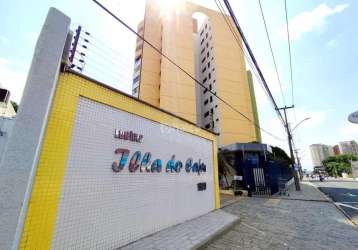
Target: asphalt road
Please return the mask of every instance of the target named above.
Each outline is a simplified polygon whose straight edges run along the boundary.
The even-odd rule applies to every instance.
[[[316,181],[312,181],[318,188],[318,189],[324,193],[334,201],[336,205],[337,205],[347,213],[355,223],[358,223],[358,181],[339,181],[329,180],[324,182]]]

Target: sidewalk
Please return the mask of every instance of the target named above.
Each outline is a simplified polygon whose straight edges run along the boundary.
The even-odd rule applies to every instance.
[[[287,199],[292,199],[312,201],[329,201],[321,192],[317,190],[317,189],[312,183],[304,181],[300,183],[301,191],[297,192],[296,192],[294,184],[290,186],[289,191],[288,189],[289,196],[277,195],[279,194],[272,196],[276,198]]]
[[[241,223],[237,224],[229,231],[218,238],[210,244],[206,246],[206,249],[292,249],[358,249],[358,232],[336,208],[331,202],[325,202],[326,198],[311,184],[306,182],[301,182],[302,192],[297,192],[292,189],[290,191],[290,196],[267,198],[253,198],[245,197],[240,201],[224,208],[223,210],[240,217]]]

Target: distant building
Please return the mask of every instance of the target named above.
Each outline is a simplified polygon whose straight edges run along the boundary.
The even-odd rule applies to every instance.
[[[16,112],[10,100],[10,93],[7,89],[1,88],[1,83],[0,85],[0,159],[7,143],[10,135],[11,135],[12,130],[15,119],[13,118],[16,116]]]
[[[323,166],[323,165],[322,161],[326,159],[330,156],[334,156],[334,152],[333,147],[322,144],[311,144],[310,147],[311,155],[314,168],[315,167]]]
[[[333,147],[334,155],[340,155],[341,153],[339,147],[339,145],[336,145]]]
[[[338,147],[339,145],[339,149],[342,154],[349,154],[358,155],[358,145],[356,141],[352,140],[353,141],[347,141],[339,142]]]

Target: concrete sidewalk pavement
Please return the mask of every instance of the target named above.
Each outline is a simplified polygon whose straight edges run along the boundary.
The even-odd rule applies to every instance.
[[[358,249],[358,232],[345,216],[341,214],[334,205],[326,200],[325,196],[321,193],[311,184],[306,182],[301,182],[302,192],[290,190],[290,196],[266,198],[252,198],[246,197],[240,201],[222,209],[240,217],[241,223],[236,225],[229,231],[218,238],[205,247],[208,249],[297,249]]]

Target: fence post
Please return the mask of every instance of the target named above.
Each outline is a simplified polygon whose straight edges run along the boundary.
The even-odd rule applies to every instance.
[[[47,124],[48,116],[57,82],[62,56],[70,26],[70,18],[54,8],[50,8],[45,22],[43,26],[36,45],[24,92],[11,136],[8,142],[0,163],[0,249],[18,249],[19,244],[27,211],[29,199],[36,170],[43,137]]]

